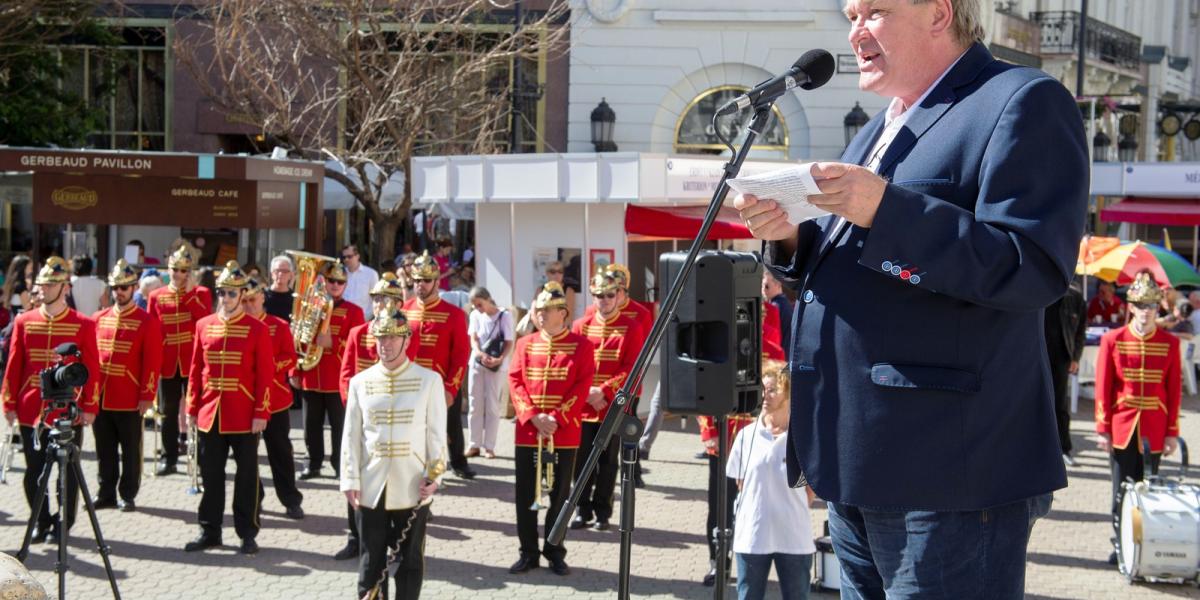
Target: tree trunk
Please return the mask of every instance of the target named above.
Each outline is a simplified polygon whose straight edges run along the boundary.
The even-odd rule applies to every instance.
[[[381,211],[377,218],[373,219],[374,233],[374,246],[376,258],[376,266],[394,259],[396,255],[395,248],[395,236],[408,213],[398,214],[392,211]]]

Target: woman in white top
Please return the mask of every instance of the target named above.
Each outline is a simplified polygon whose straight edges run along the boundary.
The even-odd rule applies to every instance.
[[[782,596],[785,600],[806,600],[810,586],[812,558],[816,550],[813,541],[809,509],[813,494],[810,488],[797,489],[788,487],[786,468],[787,429],[790,411],[790,378],[783,363],[769,361],[764,367],[762,412],[756,423],[741,430],[734,441],[728,461],[726,475],[737,480],[739,491],[736,505],[733,545],[737,563],[739,600],[756,600],[764,598],[772,561],[779,579]]]
[[[499,422],[504,413],[500,405],[502,385],[506,385],[508,358],[515,341],[513,320],[509,311],[498,308],[486,288],[477,286],[470,291],[469,300],[474,309],[469,316],[469,334],[472,350],[468,378],[470,444],[465,456],[470,457],[482,455],[486,458],[494,458]],[[489,348],[498,353],[495,357],[488,352]]]

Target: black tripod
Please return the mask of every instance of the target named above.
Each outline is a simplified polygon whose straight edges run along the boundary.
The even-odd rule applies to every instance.
[[[75,432],[71,424],[75,421],[78,410],[73,401],[68,406],[65,414],[54,422],[54,426],[49,431],[49,443],[45,450],[47,459],[38,481],[39,487],[34,499],[31,515],[24,536],[22,545],[16,557],[23,563],[28,556],[32,537],[32,532],[47,496],[52,470],[57,463],[59,471],[59,483],[63,501],[60,510],[58,532],[58,549],[55,567],[58,578],[58,599],[66,599],[66,574],[68,567],[67,539],[68,533],[66,507],[71,501],[67,498],[68,474],[73,474],[78,483],[85,507],[91,523],[96,543],[115,599],[121,599],[109,557],[110,549],[104,541],[102,533],[80,464],[80,450],[75,441]]]
[[[628,435],[635,432],[640,436],[642,425],[635,415],[631,414],[629,400],[640,385],[654,353],[658,347],[681,298],[685,284],[694,267],[699,253],[730,189],[727,182],[738,174],[745,159],[759,134],[764,130],[770,119],[771,100],[754,105],[754,115],[747,129],[747,134],[742,146],[725,166],[722,178],[707,209],[704,220],[670,289],[644,345],[622,387],[616,394],[610,409],[600,426],[591,451],[571,488],[571,494],[564,504],[550,533],[548,540],[551,544],[559,545],[563,542],[569,522],[582,496],[583,488],[580,483],[588,480],[594,473],[600,458],[619,426],[622,443],[622,507],[620,519],[621,543],[619,569],[618,599],[626,600],[630,597],[629,581],[634,519],[634,486],[632,482],[638,456],[636,445],[637,438]],[[724,589],[719,586],[715,592],[717,598],[723,598]],[[714,128],[718,115],[714,114]]]

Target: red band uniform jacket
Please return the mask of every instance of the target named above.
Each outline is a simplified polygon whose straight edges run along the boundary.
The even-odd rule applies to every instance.
[[[289,409],[293,403],[293,394],[288,379],[297,362],[297,355],[294,345],[294,339],[291,333],[289,324],[280,318],[264,313],[259,319],[267,328],[271,341],[275,371],[270,390],[269,413],[275,414]]]
[[[510,394],[516,416],[515,446],[534,447],[538,446],[537,429],[531,421],[539,412],[549,414],[559,424],[553,436],[556,450],[578,448],[581,436],[582,408],[586,401],[595,374],[594,349],[590,341],[581,335],[565,330],[552,338],[542,331],[517,339],[509,372]]]
[[[610,318],[606,319],[596,310],[592,315],[576,320],[571,329],[574,334],[585,336],[594,347],[595,372],[591,385],[602,389],[607,404],[602,411],[598,411],[584,400],[582,407],[582,419],[586,422],[597,422],[603,419],[611,406],[617,391],[622,387],[629,376],[645,340],[645,334],[636,317],[624,311],[618,311]]]
[[[325,393],[341,393],[339,382],[342,358],[345,352],[351,330],[366,321],[361,307],[342,298],[335,300],[329,323],[329,330],[333,343],[332,348],[325,348],[317,366],[310,370],[301,372],[301,389]],[[345,404],[345,394],[341,398]]]
[[[56,317],[49,318],[40,309],[22,313],[17,316],[10,342],[9,360],[5,371],[3,385],[0,396],[5,412],[16,411],[20,426],[35,427],[40,421],[43,406],[39,372],[60,362],[55,350],[62,343],[75,343],[82,354],[82,361],[89,371],[88,382],[77,391],[76,400],[81,411],[95,415],[99,410],[99,365],[94,321],[69,308]],[[57,419],[59,410],[49,416],[50,421]]]
[[[195,332],[197,322],[212,313],[213,304],[211,290],[199,285],[189,292],[181,292],[169,285],[152,291],[147,300],[147,312],[159,321],[164,342],[161,360],[161,376],[168,378],[187,375],[191,366]]]
[[[1096,432],[1112,434],[1112,445],[1120,450],[1137,443],[1137,433],[1149,440],[1152,452],[1161,453],[1165,436],[1178,436],[1181,392],[1181,367],[1180,344],[1178,338],[1160,328],[1143,340],[1126,325],[1102,336],[1097,358],[1095,389],[1096,393],[1095,410]]]
[[[404,303],[403,310],[413,334],[407,353],[408,357],[419,365],[435,371],[442,376],[446,393],[455,396],[462,385],[471,351],[467,328],[466,315],[462,310],[440,299],[425,304],[418,298],[412,298]]]
[[[159,322],[146,311],[132,303],[124,311],[115,306],[97,312],[93,318],[96,324],[99,371],[98,375],[101,392],[101,409],[111,411],[136,411],[140,402],[153,402],[156,397],[163,356],[163,340]]]
[[[207,433],[216,425],[220,434],[250,433],[253,418],[267,420],[270,416],[270,397],[276,374],[272,344],[267,325],[242,311],[226,322],[214,314],[200,320],[197,326],[187,393],[187,414],[197,418],[197,427]]]
[[[375,338],[370,333],[370,323],[365,323],[353,328],[350,332],[341,361],[339,381],[339,389],[343,403],[347,402],[350,379],[355,375],[369,368],[378,361],[378,351]]]

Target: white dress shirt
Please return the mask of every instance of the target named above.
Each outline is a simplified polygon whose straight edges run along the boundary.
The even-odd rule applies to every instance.
[[[370,295],[370,291],[379,280],[379,275],[372,267],[361,264],[356,271],[349,271],[344,295],[345,299],[361,307],[369,320],[374,315]]]

